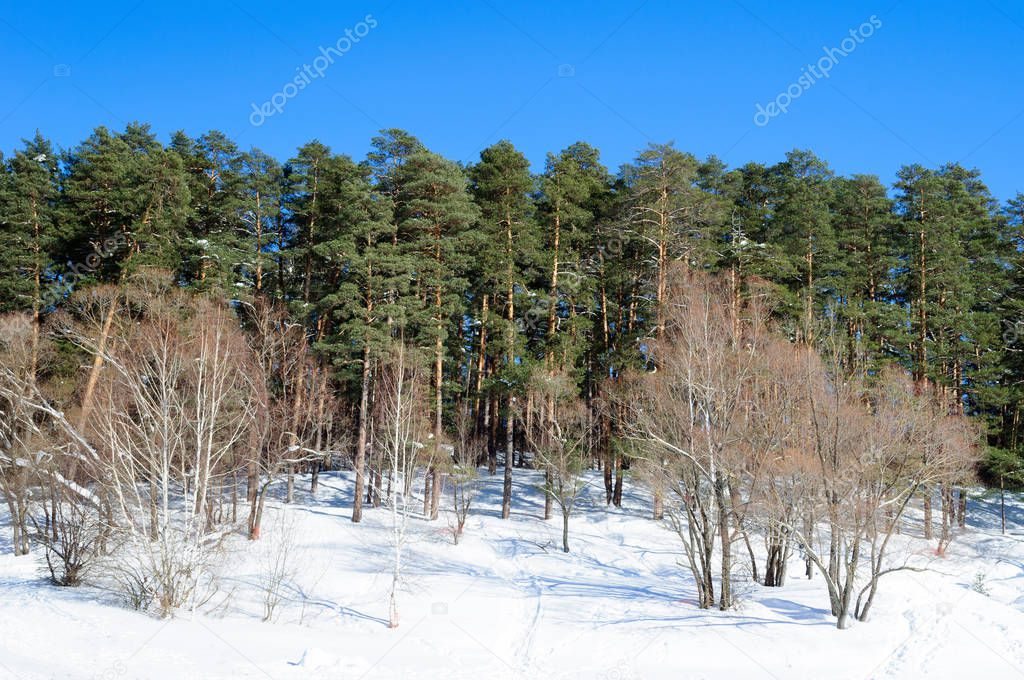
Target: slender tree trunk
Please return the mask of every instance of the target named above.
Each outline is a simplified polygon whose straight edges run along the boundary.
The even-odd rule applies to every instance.
[[[606,496],[606,506],[611,505],[614,493],[613,466],[612,460],[616,454],[609,452],[605,461],[602,472]]]
[[[665,329],[665,317],[664,302],[667,289],[667,249],[668,227],[667,204],[668,197],[667,188],[663,188],[661,199],[663,206],[659,216],[660,223],[659,228],[657,280],[656,301],[656,328],[655,337],[660,341]],[[659,484],[655,484],[652,490],[653,499],[652,518],[658,522],[664,518],[664,505],[663,492]]]
[[[232,473],[232,483],[231,506],[231,521],[233,524],[237,523],[238,493],[238,488],[239,484],[238,479],[238,473],[237,468]]]
[[[481,399],[483,378],[485,371],[486,361],[487,329],[489,305],[489,295],[485,292],[482,296],[478,353],[477,357],[476,378],[474,389],[474,406],[473,411],[476,416],[478,431],[486,431],[486,416],[484,412],[487,402]]]
[[[506,365],[508,370],[512,369],[515,362],[514,344],[515,338],[514,305],[513,242],[511,217],[506,210],[506,258],[507,262],[506,301]],[[512,495],[512,466],[514,462],[515,408],[516,397],[510,394],[508,402],[508,412],[506,420],[505,473],[503,483],[502,518],[507,519],[510,515]]]
[[[958,525],[961,529],[966,527],[967,497],[967,492],[965,488],[962,487],[958,489]]]
[[[7,488],[4,494],[6,498],[11,517],[12,533],[12,543],[15,556],[20,556],[27,553],[26,544],[23,540],[23,525],[20,518],[21,516],[20,508],[21,502],[16,498],[17,492],[15,489]],[[20,484],[16,480],[13,484]]]
[[[255,236],[255,279],[254,283],[255,295],[259,296],[262,292],[263,267],[262,252],[263,226],[262,215],[262,195],[258,191],[255,196],[256,200],[256,209],[254,218]]]
[[[429,516],[431,504],[432,478],[434,475],[434,466],[429,466],[424,478],[424,492],[423,509],[424,517],[429,520]]]
[[[489,421],[487,430],[488,436],[488,471],[491,476],[495,475],[497,470],[497,443],[498,403],[496,398],[488,399],[488,411]]]
[[[319,165],[317,161],[312,168],[313,183],[310,195],[309,216],[309,223],[305,241],[306,251],[304,255],[303,296],[303,301],[308,304],[310,301],[312,274],[312,250],[315,237],[316,220],[315,220],[319,178]]]
[[[149,499],[150,521],[150,539],[155,541],[158,537],[159,518],[158,509],[158,496],[157,485],[154,478],[149,481]]]
[[[433,437],[433,452],[432,457],[435,461],[440,454],[443,420],[443,372],[444,346],[441,334],[443,330],[442,303],[441,288],[439,284],[434,293],[434,301],[436,313],[435,319],[436,329],[434,372],[435,395]],[[425,488],[424,512],[428,519],[433,520],[437,518],[437,512],[441,482],[441,472],[436,468],[436,463],[432,463],[428,471],[429,488]],[[440,236],[438,231],[437,236],[436,257],[440,263]]]
[[[932,509],[931,488],[925,485],[921,485],[924,493],[923,507],[924,537],[927,541],[933,539],[932,518]]]
[[[247,479],[246,496],[247,502],[251,505],[255,503],[258,489],[258,477],[257,464],[254,459],[247,464]]]
[[[807,238],[807,250],[805,259],[807,264],[806,290],[805,297],[805,311],[804,332],[807,344],[810,346],[814,343],[813,320],[814,304],[814,248],[813,233],[809,231]]]
[[[306,376],[304,370],[299,373],[299,377],[295,389],[295,395],[292,408],[291,433],[290,437],[291,449],[288,453],[289,458],[294,457],[298,451],[299,441],[299,430],[301,422],[301,413],[304,406],[303,394]],[[291,462],[286,465],[287,481],[287,488],[286,503],[290,504],[294,502],[294,486],[295,464]]]
[[[918,330],[917,339],[915,375],[919,383],[923,384],[927,376],[926,364],[927,360],[926,349],[927,330],[926,289],[926,234],[923,223],[924,215],[922,205],[921,224],[918,234]]]
[[[568,539],[569,533],[569,526],[570,512],[563,510],[563,530],[562,534],[563,542],[563,552],[568,553],[570,552]]]
[[[811,541],[814,522],[810,512],[805,512],[803,516],[803,532],[807,541]],[[807,579],[813,578],[813,561],[810,555],[810,545],[805,548],[805,574]]]
[[[1001,534],[1006,535],[1006,522],[1005,499],[1005,481],[1002,475],[1000,477],[1000,506],[1001,528]]]
[[[550,520],[553,514],[553,495],[551,491],[553,483],[553,475],[550,465],[545,470],[545,495],[544,520]]]
[[[325,388],[319,390],[318,404],[317,409],[317,418],[315,423],[316,431],[316,435],[314,449],[317,453],[317,458],[310,463],[311,471],[310,494],[315,497],[318,489],[319,479],[319,474],[323,459],[321,451],[322,451],[324,427],[324,411],[326,395],[326,385]]]
[[[110,301],[110,306],[104,318],[89,374],[82,398],[80,415],[78,421],[79,431],[84,428],[91,413],[94,394],[104,362],[104,355],[119,302],[119,294],[115,294]]]
[[[356,452],[354,464],[355,470],[355,488],[351,521],[355,523],[361,522],[364,488],[364,473],[366,456],[367,428],[369,413],[369,406],[368,401],[370,377],[369,347],[366,343],[363,348],[359,416]]]
[[[617,454],[615,457],[615,480],[613,496],[613,505],[618,508],[621,508],[622,503],[623,481],[623,462],[621,454]]]
[[[512,469],[514,462],[514,396],[509,399],[508,413],[506,419],[506,452],[503,483],[502,510],[502,519],[508,519],[510,515],[512,492],[512,482],[513,476]]]
[[[720,536],[722,554],[721,563],[721,584],[719,609],[724,611],[732,607],[731,582],[731,568],[732,564],[731,545],[731,533],[729,527],[730,510],[725,491],[726,483],[720,472],[718,477],[715,481],[718,518],[718,529]]]
[[[556,210],[554,217],[554,229],[552,247],[552,272],[550,281],[549,296],[549,303],[547,331],[548,335],[547,339],[549,346],[553,340],[556,327],[556,317],[558,301],[559,259],[560,237],[561,218],[560,211]]]

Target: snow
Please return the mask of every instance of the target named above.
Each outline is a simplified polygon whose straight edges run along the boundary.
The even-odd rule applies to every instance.
[[[412,521],[404,559],[407,580],[400,598],[401,626],[389,630],[386,619],[389,578],[388,511],[368,508],[360,525],[349,522],[352,473],[322,473],[317,498],[309,496],[307,479],[297,480],[296,505],[269,508],[261,542],[234,541],[219,593],[196,614],[161,620],[123,608],[114,594],[94,588],[56,588],[41,577],[41,555],[13,558],[8,518],[0,513],[0,678],[448,678],[537,678],[625,680],[633,678],[748,678],[1017,677],[1024,670],[1024,499],[1008,499],[1008,536],[999,534],[998,497],[971,498],[969,525],[941,559],[912,529],[897,537],[892,559],[928,567],[928,572],[898,572],[884,578],[871,620],[841,632],[835,628],[821,578],[803,579],[803,563],[795,555],[785,588],[764,588],[738,573],[739,607],[727,612],[697,610],[690,576],[680,565],[679,541],[669,529],[648,519],[645,493],[628,485],[622,509],[607,508],[597,475],[571,524],[569,555],[560,552],[560,519],[543,522],[539,473],[517,470],[512,520],[500,520],[501,475],[482,475],[481,490],[459,545],[452,545],[448,519]],[[274,623],[264,623],[259,567],[281,536],[294,535],[293,564]]]

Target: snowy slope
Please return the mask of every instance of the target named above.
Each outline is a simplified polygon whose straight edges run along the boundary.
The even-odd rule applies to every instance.
[[[352,486],[350,473],[327,473],[316,498],[301,490],[296,504],[265,520],[262,542],[236,541],[218,593],[199,613],[162,621],[122,608],[113,595],[93,588],[59,589],[41,577],[37,557],[13,558],[5,516],[0,519],[0,678],[493,678],[737,678],[1024,677],[1024,502],[1012,502],[1010,536],[999,536],[997,499],[972,501],[969,530],[956,539],[946,558],[936,558],[923,540],[901,535],[892,556],[930,569],[926,573],[900,572],[885,578],[871,621],[836,631],[820,576],[807,582],[797,556],[785,588],[765,588],[741,578],[739,607],[731,612],[698,611],[688,574],[679,565],[679,542],[670,530],[647,519],[646,501],[640,490],[628,492],[623,509],[606,508],[598,478],[570,528],[571,555],[560,552],[560,521],[541,521],[542,499],[534,473],[518,471],[512,520],[500,520],[500,476],[486,479],[460,545],[452,545],[445,516],[431,524],[414,519],[406,555],[408,581],[401,597],[401,625],[392,631],[386,624],[390,560],[386,511],[370,509],[358,527],[348,520]],[[287,600],[278,607],[275,623],[262,623],[261,566],[286,526],[293,528],[297,571],[286,583]]]

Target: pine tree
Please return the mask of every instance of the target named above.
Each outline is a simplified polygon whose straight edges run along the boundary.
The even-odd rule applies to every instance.
[[[1022,404],[1024,400],[1024,303],[1024,194],[1019,193],[1005,204],[1001,212],[1001,243],[998,250],[1006,276],[1000,291],[999,313],[1000,329],[999,343],[1004,348],[998,381],[993,381],[990,390],[999,390],[997,407],[992,415],[994,420],[989,439],[993,446],[1006,452],[1002,457],[1002,465],[995,466],[1008,469],[1016,467],[1024,469],[1024,449],[1022,436]]]
[[[836,236],[838,257],[834,307],[837,323],[841,328],[848,346],[846,353],[850,370],[860,370],[867,374],[876,374],[886,363],[905,358],[899,350],[902,334],[898,332],[903,316],[898,306],[891,273],[901,266],[899,255],[893,205],[884,186],[873,175],[855,175],[850,178],[836,178],[835,183],[834,229]]]
[[[998,368],[1002,355],[998,308],[1000,293],[1007,286],[1007,260],[1013,255],[1000,233],[997,202],[993,199],[978,170],[953,164],[942,167],[943,178],[954,187],[948,193],[957,206],[956,214],[961,249],[968,264],[957,276],[957,293],[953,297],[952,315],[954,320],[950,332],[950,342],[953,352],[950,363],[951,377],[959,400],[968,411],[985,405],[988,386],[999,381]]]
[[[649,269],[649,243],[637,237],[632,227],[630,173],[632,168],[627,166],[600,202],[595,214],[596,264],[593,271],[596,300],[595,325],[588,354],[589,360],[585,377],[584,391],[595,420],[598,439],[597,453],[603,457],[603,472],[607,504],[621,505],[623,476],[623,454],[614,439],[620,435],[622,416],[606,395],[625,371],[644,369],[643,340],[650,335],[645,321],[653,317],[647,312]]]
[[[723,221],[723,248],[717,265],[729,274],[733,289],[733,306],[737,307],[750,282],[756,281],[758,288],[771,290],[771,307],[778,317],[792,318],[792,310],[800,306],[788,283],[800,278],[790,256],[773,239],[771,232],[772,218],[780,200],[779,187],[771,169],[759,163],[749,163],[726,174],[722,191],[727,215]]]
[[[317,256],[339,274],[339,279],[328,286],[318,304],[320,317],[334,320],[334,327],[318,348],[329,356],[344,383],[354,387],[349,390],[358,404],[358,427],[354,465],[356,476],[352,521],[361,522],[365,479],[367,441],[370,412],[369,397],[373,364],[390,345],[391,337],[386,320],[397,315],[389,306],[387,291],[400,288],[403,282],[390,279],[394,264],[387,260],[387,245],[393,231],[391,220],[393,213],[390,198],[374,191],[370,181],[370,172],[366,166],[358,166],[346,157],[337,158],[328,174],[325,200],[330,220],[324,225],[327,236],[313,247]]]
[[[423,144],[414,136],[404,130],[393,128],[383,130],[371,140],[371,149],[364,163],[370,170],[377,190],[396,201],[401,191],[401,167],[409,156],[426,150]]]
[[[798,278],[785,282],[800,299],[801,310],[794,320],[799,330],[797,336],[811,342],[814,338],[814,322],[817,310],[822,309],[834,286],[835,240],[830,211],[832,173],[827,164],[808,151],[795,150],[787,153],[786,160],[773,168],[774,178],[778,185],[778,199],[769,224],[771,239],[788,255]]]
[[[135,308],[131,282],[141,268],[157,267],[170,275],[145,279],[231,300],[239,314],[260,304],[285,306],[305,327],[315,360],[334,365],[334,387],[349,397],[359,421],[355,460],[358,498],[352,520],[360,518],[372,445],[373,396],[381,353],[400,337],[430,359],[432,381],[427,514],[437,513],[444,432],[456,410],[489,440],[490,463],[496,473],[498,449],[506,452],[503,516],[509,516],[516,446],[551,423],[532,421],[551,411],[522,385],[533,370],[566,376],[590,411],[609,502],[621,499],[622,463],[631,451],[616,444],[618,413],[601,399],[606,386],[628,369],[651,370],[650,342],[665,327],[661,304],[674,260],[695,271],[723,271],[732,283],[732,309],[742,309],[742,297],[768,291],[775,321],[799,341],[838,340],[845,370],[873,383],[891,361],[912,369],[919,390],[934,389],[951,411],[965,413],[988,425],[988,445],[1017,456],[1021,450],[1021,401],[1024,397],[1024,195],[998,208],[977,171],[953,163],[932,169],[909,165],[900,171],[893,198],[875,176],[838,177],[811,151],[794,151],[773,167],[752,163],[730,170],[714,156],[702,161],[669,145],[650,145],[612,181],[595,148],[581,142],[548,157],[543,174],[532,178],[527,160],[507,140],[491,146],[468,171],[430,152],[405,130],[388,129],[373,138],[367,159],[358,164],[315,141],[303,146],[285,166],[258,150],[245,153],[216,130],[194,139],[177,132],[165,148],[145,125],[133,124],[120,132],[99,128],[70,152],[58,154],[40,133],[0,163],[0,311],[17,311],[33,321],[37,356],[40,323],[76,289],[106,283],[94,340],[102,351],[118,315]],[[85,381],[79,422],[88,416],[103,360],[99,351]],[[327,373],[305,356],[309,376]]]
[[[581,381],[579,361],[585,360],[590,345],[596,281],[592,274],[599,266],[594,228],[595,214],[601,201],[610,190],[611,183],[606,168],[601,164],[598,149],[578,141],[557,155],[549,154],[539,183],[538,216],[543,236],[539,271],[544,277],[534,286],[539,290],[546,290],[544,333],[537,338],[539,352],[550,375],[562,372],[572,376],[578,388]],[[554,417],[554,401],[548,398],[548,403],[539,412],[545,414],[545,422],[538,425],[546,427]],[[546,496],[545,518],[551,518],[552,498]]]
[[[256,297],[272,290],[274,259],[271,251],[275,240],[281,216],[282,168],[276,160],[256,148],[241,156],[242,194],[239,206],[244,232],[241,247],[244,253],[240,261],[242,280]]]
[[[653,291],[655,322],[655,336],[659,338],[664,329],[663,301],[666,295],[668,270],[671,262],[680,261],[686,267],[703,268],[712,259],[716,247],[708,228],[714,218],[710,195],[704,192],[697,184],[700,165],[694,156],[679,151],[672,145],[652,144],[636,158],[632,185],[632,223],[638,238],[650,247],[649,259],[653,267]]]
[[[315,245],[321,238],[320,230],[330,210],[323,199],[324,177],[332,156],[329,148],[316,140],[301,146],[296,156],[288,162],[291,184],[285,203],[291,226],[290,256],[297,269],[295,315],[311,325],[319,323],[318,319],[312,318],[315,295],[314,282]]]
[[[975,172],[953,165],[934,171],[917,166],[905,166],[899,173],[897,204],[901,218],[900,247],[909,257],[905,275],[901,277],[903,296],[910,304],[913,313],[912,366],[917,380],[930,379],[962,396],[966,346],[971,330],[970,307],[979,294],[987,307],[993,298],[986,291],[1001,268],[991,257],[995,246],[991,198]]]
[[[576,313],[576,305],[587,295],[585,269],[588,257],[593,253],[593,222],[596,197],[608,190],[610,183],[606,168],[601,164],[598,150],[584,142],[577,142],[556,155],[548,154],[544,175],[540,177],[539,217],[544,237],[540,270],[547,280],[537,288],[547,289],[547,320],[544,339],[544,354],[550,369],[573,366],[583,348],[572,339],[580,340],[580,334],[574,324],[582,321]]]
[[[981,374],[990,373],[986,365],[997,357],[982,357],[976,342],[988,343],[986,354],[999,347],[991,347],[991,336],[997,336],[998,320],[993,308],[996,301],[991,289],[1003,266],[992,256],[992,202],[976,171],[968,171],[957,165],[948,165],[934,171],[916,165],[903,167],[899,173],[897,203],[900,220],[901,247],[909,256],[905,274],[900,277],[904,298],[909,302],[912,315],[911,366],[920,390],[930,383],[935,384],[939,399],[961,414],[969,408],[968,391],[973,370],[980,369]],[[931,501],[927,494],[924,500],[925,536],[931,538]],[[948,514],[949,489],[943,488],[943,513]]]
[[[54,258],[60,255],[66,234],[62,233],[58,210],[60,175],[58,160],[49,141],[37,132],[33,140],[24,140],[24,147],[3,164],[4,173],[0,178],[0,286],[0,311],[27,311],[31,314],[33,330],[31,366],[30,375],[35,375],[38,363],[41,316],[62,300],[64,291],[55,277]]]
[[[467,179],[461,167],[439,155],[419,150],[408,157],[398,172],[399,193],[397,217],[399,249],[404,259],[402,264],[413,278],[418,304],[410,304],[406,319],[409,330],[405,337],[415,338],[419,347],[433,347],[433,411],[432,415],[434,456],[439,455],[443,430],[444,381],[446,350],[450,327],[458,327],[462,312],[462,293],[466,286],[464,274],[470,254],[463,245],[467,231],[477,219],[478,211],[467,192]],[[433,471],[429,517],[436,518],[440,487],[440,475]]]
[[[390,237],[387,242],[381,242],[378,247],[384,257],[400,270],[404,266],[410,273],[414,267],[404,265],[405,259],[399,243],[399,213],[403,198],[402,188],[405,178],[401,172],[402,166],[410,156],[426,150],[419,140],[404,130],[393,128],[383,130],[371,140],[371,150],[362,164],[369,169],[371,179],[376,191],[390,201],[392,212],[390,219],[392,226]],[[395,283],[403,283],[400,287],[385,291],[386,298],[391,309],[396,312],[406,309],[401,299],[409,285],[396,271]],[[404,320],[389,317],[388,322],[394,338],[398,326],[404,325]]]
[[[504,305],[504,329],[496,338],[495,355],[504,354],[504,370],[497,375],[498,382],[505,387],[506,410],[505,425],[505,473],[503,489],[502,518],[507,519],[510,514],[512,495],[512,468],[514,460],[515,401],[523,391],[523,368],[521,360],[523,348],[516,324],[516,297],[527,297],[526,273],[537,246],[537,235],[532,217],[533,205],[529,194],[533,184],[527,159],[506,140],[481,151],[480,160],[470,171],[474,198],[480,209],[479,235],[482,284],[480,292],[494,300],[496,312],[500,303]]]
[[[180,131],[172,137],[171,149],[180,155],[187,171],[191,201],[188,225],[191,241],[186,244],[183,266],[183,278],[198,290],[218,290],[221,295],[234,296],[240,277],[243,262],[248,258],[242,207],[244,199],[243,174],[243,157],[235,144],[219,131],[211,131],[193,141]]]
[[[183,165],[179,155],[163,148],[146,125],[130,124],[123,133],[113,133],[103,127],[97,128],[91,136],[70,154],[64,196],[79,239],[77,257],[83,258],[106,239],[112,238],[125,245],[114,256],[103,258],[102,264],[85,279],[105,281],[119,281],[136,268],[147,265],[178,271],[183,258],[185,236],[184,229],[190,197]]]

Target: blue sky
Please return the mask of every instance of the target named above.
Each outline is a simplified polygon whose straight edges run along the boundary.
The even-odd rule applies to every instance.
[[[900,165],[915,162],[930,166],[956,160],[980,168],[993,193],[1002,200],[1024,189],[1017,166],[1024,155],[1024,54],[1024,4],[1007,0],[885,0],[881,2],[821,2],[620,0],[406,2],[401,0],[325,2],[204,2],[197,0],[85,3],[42,3],[0,0],[0,147],[8,152],[38,128],[62,147],[80,142],[98,124],[119,128],[132,119],[149,122],[164,141],[177,128],[192,134],[220,128],[246,148],[254,145],[284,160],[302,143],[316,137],[338,151],[362,158],[376,129],[405,127],[443,155],[466,162],[499,138],[509,138],[540,168],[546,155],[582,138],[600,148],[605,162],[614,170],[650,141],[670,141],[700,156],[716,153],[732,166],[751,160],[774,163],[790,148],[811,148],[841,173],[873,172],[889,183]],[[366,33],[260,126],[250,124],[253,107],[269,100],[325,49],[346,35],[346,30]],[[874,15],[880,25],[845,56],[836,57],[828,77],[799,87],[802,73]],[[756,126],[753,115],[792,85],[802,91],[785,113]],[[371,14],[375,28],[359,27]]]

